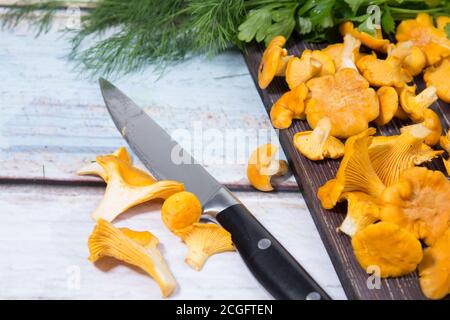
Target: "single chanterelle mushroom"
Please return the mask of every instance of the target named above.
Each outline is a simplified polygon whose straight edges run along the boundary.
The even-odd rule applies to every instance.
[[[289,60],[286,69],[286,81],[288,85],[291,90],[304,83],[315,76],[320,74],[322,67],[322,63],[317,59],[313,57],[313,51],[307,49],[303,51],[301,58],[295,57]],[[322,53],[321,58],[324,59],[328,58],[332,65],[333,63],[331,58]]]
[[[423,259],[419,266],[420,285],[423,292],[429,299],[439,299],[443,298],[450,293],[450,227],[436,242],[434,245],[425,249]]]
[[[261,191],[272,191],[271,178],[274,176],[280,176],[286,174],[288,171],[287,161],[275,159],[277,153],[278,147],[272,144],[266,144],[257,148],[252,154],[248,162],[247,171],[247,176],[252,186]]]
[[[434,65],[446,57],[450,56],[450,40],[448,39],[443,27],[439,29],[434,26],[432,17],[424,12],[417,15],[416,19],[406,20],[403,21],[398,25],[396,33],[396,38],[399,42],[408,41],[412,41],[413,44],[421,49],[426,56],[428,65]]]
[[[380,215],[382,221],[387,221],[392,222],[410,231],[419,239],[423,239],[427,245],[433,245],[438,238],[444,234],[448,227],[450,222],[450,182],[441,171],[432,171],[422,167],[415,167],[403,171],[398,182],[386,188],[381,197],[381,208]]]
[[[341,24],[339,28],[342,36],[349,34],[361,41],[361,43],[370,48],[376,51],[380,52],[385,53],[389,45],[389,40],[382,38],[382,33],[381,29],[376,29],[376,38],[366,32],[362,32],[355,28],[351,21],[348,21]]]
[[[450,103],[450,80],[449,82],[450,74],[450,59],[444,59],[437,67],[431,66],[425,70],[424,76],[424,80],[427,86],[432,86],[436,87],[438,97],[445,102]]]
[[[413,272],[421,261],[423,256],[422,247],[419,241],[409,232],[392,223],[386,222],[381,222],[371,225],[361,230],[352,239],[352,244],[355,255],[362,268],[369,273],[374,271],[369,269],[372,266],[377,266],[380,272],[380,276],[384,278],[389,277],[398,277]]]
[[[165,224],[172,232],[183,229],[195,223],[199,222],[202,212],[202,207],[200,202],[194,194],[189,192],[183,191],[184,192],[179,192],[172,195],[165,200],[161,210],[162,219]]]
[[[176,281],[169,269],[157,247],[159,242],[157,238],[149,232],[139,232],[124,228],[119,229],[115,227],[110,223],[100,218],[89,239],[88,244],[90,253],[89,260],[94,263],[103,257],[112,257],[116,259],[138,267],[146,272],[157,282],[160,287],[163,297],[167,297],[171,295],[176,287]]]
[[[331,122],[331,128],[330,135],[335,137],[344,139],[357,134],[368,128],[368,123],[376,119],[379,114],[379,102],[375,90],[369,87],[369,83],[358,72],[354,66],[354,59],[353,48],[358,45],[358,41],[351,36],[347,35],[344,40],[345,47],[340,70],[333,75],[328,75],[311,79],[306,83],[310,91],[310,98],[307,103],[306,108],[306,114],[309,125],[314,129],[322,118],[328,118]]]
[[[322,160],[326,158],[336,159],[342,157],[344,153],[344,144],[338,139],[330,135],[331,127],[331,121],[327,118],[322,118],[318,123],[316,127],[313,131],[309,131],[299,132],[295,134],[293,141],[296,148],[301,153],[307,158],[314,161],[317,160]]]
[[[197,271],[201,270],[206,261],[211,255],[228,251],[234,251],[235,249],[233,245],[230,233],[223,228],[215,224],[195,223],[194,224],[184,229],[176,231],[176,235],[180,237],[185,242],[188,247],[188,253],[185,259],[185,262]]]
[[[271,122],[275,128],[281,129],[285,129],[290,127],[293,119],[305,119],[305,100],[308,94],[308,89],[305,84],[301,84],[294,89],[283,94],[272,107],[270,113]]]
[[[412,43],[408,42],[399,45],[392,49],[385,60],[378,59],[375,55],[367,55],[359,59],[357,63],[357,66],[362,75],[368,80],[371,85],[376,87],[385,86],[403,87],[407,83],[414,79],[407,69],[403,67],[404,59],[411,53]]]
[[[368,148],[372,139],[372,135],[377,131],[373,128],[369,128],[363,132],[348,139],[345,144],[344,157],[341,162],[335,179],[329,180],[326,184],[319,188],[317,195],[322,205],[326,209],[330,209],[334,207],[339,200],[341,200],[344,193],[359,191],[364,193],[376,199],[381,195],[385,187],[372,166],[369,156]]]
[[[423,112],[423,116],[424,118],[422,122],[417,124],[402,127],[401,132],[412,130],[416,127],[420,126],[424,126],[431,131],[430,132],[424,141],[427,145],[432,146],[436,145],[439,141],[440,137],[442,133],[442,126],[439,117],[433,110],[429,109],[425,109]]]
[[[338,229],[339,231],[344,233],[352,237],[358,232],[378,220],[379,220],[379,206],[376,199],[362,192],[350,192],[342,194],[342,199],[345,199],[347,202],[347,212],[346,217]]]
[[[436,94],[436,88],[432,86],[427,88],[415,96],[415,86],[407,86],[401,90],[400,97],[400,103],[403,109],[414,122],[420,122],[424,120],[424,111],[434,103],[438,98]]]
[[[121,147],[110,155],[116,157],[123,162],[123,166],[127,169],[122,172],[124,180],[133,185],[148,185],[154,183],[156,180],[146,172],[136,167],[132,166],[132,159],[125,147]],[[106,182],[108,182],[108,177],[104,169],[96,162],[92,162],[79,170],[76,174],[83,175],[95,175],[99,176]]]
[[[131,185],[124,178],[127,174],[128,167],[116,157],[112,156],[98,156],[97,161],[103,168],[109,178],[108,179],[106,190],[102,200],[95,211],[93,212],[92,217],[96,220],[101,218],[109,222],[113,221],[120,214],[130,208],[153,199],[165,199],[171,195],[184,189],[183,184],[175,181],[160,181],[147,185]]]
[[[397,92],[395,89],[396,88],[384,86],[378,89],[377,92],[378,97],[380,106],[380,113],[378,117],[374,121],[378,126],[382,126],[390,122],[396,114],[398,110],[399,106],[399,100]]]
[[[422,125],[414,127],[410,130],[403,132],[400,136],[378,137],[374,137],[369,148],[369,155],[373,168],[382,182],[387,186],[391,185],[397,182],[402,172],[407,169],[431,160],[444,152],[442,150],[438,151],[423,146],[423,142],[430,133],[429,129]]]
[[[259,66],[258,73],[258,83],[261,89],[265,89],[271,82],[275,76],[284,76],[286,68],[287,63],[292,56],[288,56],[287,50],[283,48],[286,40],[283,36],[277,36],[271,41],[264,52]]]

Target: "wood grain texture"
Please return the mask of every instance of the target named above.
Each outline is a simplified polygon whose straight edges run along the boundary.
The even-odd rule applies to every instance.
[[[2,221],[0,225],[0,298],[5,299],[161,299],[160,290],[150,277],[135,269],[110,259],[105,259],[94,265],[87,260],[88,255],[87,240],[94,226],[90,215],[101,199],[104,189],[99,187],[76,187],[25,185],[0,185],[0,217]],[[179,285],[171,299],[270,299],[270,295],[261,287],[247,269],[241,258],[235,252],[218,254],[209,259],[201,272],[194,271],[183,262],[186,251],[185,245],[165,228],[160,217],[160,203],[156,202],[139,206],[123,214],[114,223],[118,226],[150,231],[158,237],[161,243],[160,248]],[[334,299],[344,299],[345,295],[302,198],[298,193],[278,193],[266,194],[251,192],[237,192],[236,194],[255,215],[280,241]]]
[[[74,65],[66,59],[70,46],[56,26],[48,33],[36,39],[32,30],[25,24],[13,30],[0,30],[0,77],[6,79],[0,89],[0,180],[38,180],[44,182],[77,183],[96,182],[89,178],[77,176],[74,172],[84,164],[94,159],[96,155],[108,153],[124,144],[105,108],[96,80],[89,79],[74,70]],[[266,116],[261,110],[261,103],[241,54],[237,51],[230,50],[212,59],[197,57],[168,68],[162,76],[151,68],[141,74],[124,77],[115,83],[141,106],[163,127],[178,138],[179,142],[190,151],[221,182],[235,189],[251,189],[244,173],[249,153],[270,136],[276,137]],[[293,178],[279,185],[282,190],[298,190]],[[55,25],[63,26],[65,18],[63,14],[58,16]]]
[[[295,121],[290,128],[279,131],[280,142],[289,161],[297,180],[303,191],[303,195],[339,277],[349,299],[425,299],[419,287],[416,273],[399,278],[382,280],[381,289],[369,290],[367,284],[368,276],[359,265],[353,255],[349,237],[336,232],[336,228],[340,225],[345,216],[345,205],[338,205],[334,210],[323,210],[316,196],[317,189],[330,179],[335,177],[339,164],[339,160],[328,160],[316,162],[310,161],[302,156],[295,148],[292,143],[294,134],[300,131],[311,130],[306,121]],[[283,78],[276,78],[266,90],[260,90],[257,84],[257,72],[260,59],[264,50],[262,45],[252,44],[247,47],[245,59],[251,74],[254,80],[266,109],[268,113],[272,105],[288,88]],[[305,43],[296,38],[289,41],[286,47],[289,53],[299,56],[304,49],[320,48],[324,46]],[[450,107],[443,102],[439,101],[432,106],[442,119],[442,123],[445,130],[449,129],[450,119]],[[380,134],[387,135],[398,134],[400,128],[404,123],[395,121],[379,129]],[[434,170],[443,170],[443,164],[439,158],[426,166]],[[424,88],[423,82],[417,79],[418,91]]]

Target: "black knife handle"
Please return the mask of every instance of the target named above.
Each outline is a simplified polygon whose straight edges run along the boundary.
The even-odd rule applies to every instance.
[[[256,278],[263,286],[275,299],[292,300],[328,300],[332,299],[328,295],[312,278],[289,253],[255,218],[243,204],[236,204],[229,207],[217,214],[216,218],[219,223],[232,234],[232,238],[235,246],[250,270]]]

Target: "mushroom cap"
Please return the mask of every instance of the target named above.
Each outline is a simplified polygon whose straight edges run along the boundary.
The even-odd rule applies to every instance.
[[[380,222],[368,226],[357,233],[352,239],[352,244],[355,256],[363,269],[369,272],[368,268],[372,266],[377,266],[380,271],[380,276],[384,278],[389,277],[396,277],[404,275],[414,271],[422,259],[423,256],[421,243],[409,232],[392,223],[386,222]]]
[[[429,109],[425,109],[423,112],[424,121],[418,124],[406,126],[401,128],[401,132],[402,132],[414,129],[415,127],[423,125],[431,131],[424,141],[427,145],[432,146],[436,145],[439,141],[442,133],[442,126],[439,117],[433,110]]]
[[[332,209],[341,198],[343,193],[359,191],[368,194],[374,198],[378,198],[385,188],[382,182],[377,175],[370,161],[368,149],[372,139],[372,135],[377,131],[373,128],[370,128],[359,134],[351,137],[345,142],[344,157],[341,162],[335,179],[330,180],[323,186],[319,188],[317,195],[322,204],[325,209]]]
[[[261,89],[265,89],[271,82],[276,75],[280,75],[285,67],[286,62],[284,59],[287,55],[287,50],[283,48],[284,44],[286,43],[286,39],[282,36],[275,36],[271,41],[264,52],[262,57],[260,63],[258,70],[258,83]]]
[[[103,197],[100,203],[91,216],[96,220],[103,219],[109,222],[113,221],[116,217],[133,206],[155,199],[165,199],[173,194],[184,190],[183,184],[175,181],[164,180],[158,181],[148,185],[133,185],[124,180],[128,172],[128,165],[114,156],[109,156],[101,156],[97,157],[97,163],[102,166],[108,177],[107,186]]]
[[[379,178],[387,186],[391,185],[397,182],[402,172],[407,169],[426,161],[430,161],[442,153],[442,151],[436,151],[422,143],[430,132],[425,126],[416,126],[412,130],[403,132],[400,136],[378,137],[374,138],[369,148],[369,154],[372,165]]]
[[[305,119],[305,100],[308,94],[308,89],[305,84],[301,84],[294,89],[283,94],[272,107],[270,113],[271,120],[274,127],[280,129],[284,129],[290,127],[293,119]]]
[[[194,223],[199,222],[202,212],[202,207],[200,202],[196,196],[193,193],[184,191],[173,194],[164,201],[161,211],[161,216],[164,223],[173,233],[177,230],[185,228]]]
[[[379,59],[374,55],[367,55],[360,58],[357,62],[358,69],[371,85],[377,87],[386,86],[403,87],[407,83],[413,80],[412,75],[402,66],[403,60],[406,57],[400,58],[393,55],[389,56],[384,60]]]
[[[450,103],[450,80],[449,82],[450,74],[450,59],[445,59],[437,66],[432,66],[426,69],[423,77],[425,82],[427,86],[432,86],[436,88],[438,97],[445,102]]]
[[[298,151],[301,152],[304,156],[313,161],[322,160],[326,158],[336,159],[342,157],[344,153],[344,144],[338,139],[330,135],[331,123],[328,118],[322,118],[319,122],[315,129],[312,131],[299,132],[294,135],[294,144]]]
[[[286,71],[286,80],[290,89],[292,90],[301,84],[304,83],[313,77],[320,73],[322,65],[319,61],[313,58],[311,50],[307,49],[303,51],[301,58],[295,57],[289,60],[287,64]]]
[[[436,88],[432,86],[427,88],[417,95],[415,95],[416,86],[408,86],[401,89],[400,96],[400,103],[403,109],[414,122],[419,122],[423,121],[425,117],[424,112],[427,108],[431,106],[438,98],[436,94]]]
[[[376,37],[364,32],[360,32],[360,31],[356,29],[351,21],[348,21],[341,24],[339,28],[341,35],[344,36],[347,34],[351,34],[354,37],[361,41],[361,43],[370,48],[376,51],[384,53],[386,52],[389,44],[389,40],[382,38],[382,34],[380,29],[377,29],[376,33]]]
[[[399,105],[399,101],[397,91],[392,87],[382,86],[377,91],[377,95],[379,100],[380,108],[380,113],[378,117],[374,121],[378,126],[382,126],[390,122],[394,117],[398,110]]]
[[[214,254],[229,251],[235,251],[231,237],[231,234],[223,228],[213,223],[195,223],[190,226],[176,232],[176,235],[180,237],[185,242],[188,247],[188,253],[185,259],[185,262],[197,271],[201,270],[204,264],[209,257]]]
[[[425,249],[424,252],[423,259],[419,266],[420,285],[423,292],[429,299],[439,299],[443,298],[450,293],[450,227],[436,242],[434,245]]]
[[[272,176],[278,176],[286,174],[288,170],[287,161],[274,159],[277,153],[278,147],[272,144],[266,144],[257,148],[252,154],[249,159],[247,167],[247,176],[253,187],[260,191],[272,191],[273,187],[271,184],[271,180]]]
[[[379,219],[379,211],[380,209],[376,199],[362,192],[350,192],[342,194],[342,199],[347,200],[347,213],[346,217],[338,229],[339,231],[344,233],[352,237],[358,232],[368,226],[372,224]]]
[[[311,79],[307,83],[311,96],[307,103],[306,110],[307,121],[312,128],[316,127],[318,122],[323,118],[329,118],[332,125],[330,135],[339,138],[347,138],[364,131],[368,128],[368,123],[378,117],[379,113],[379,104],[375,90],[369,87],[369,83],[355,70],[348,68],[340,69],[335,75],[329,75]]]
[[[427,65],[432,65],[437,63],[446,57],[450,56],[450,40],[448,39],[444,30],[434,27],[432,17],[424,12],[417,15],[416,19],[404,20],[398,25],[396,33],[396,38],[399,42],[408,41],[412,41],[414,45],[420,48],[427,58]]]
[[[139,232],[124,228],[120,229],[116,228],[110,223],[100,218],[88,240],[88,245],[90,253],[89,260],[94,263],[103,257],[111,257],[135,266],[143,270],[151,276],[156,281],[160,288],[163,297],[167,297],[171,295],[176,287],[176,281],[169,269],[157,247],[158,243],[158,239],[149,232]]]
[[[422,167],[413,167],[402,172],[397,183],[387,187],[383,193],[381,199],[381,220],[394,223],[408,230],[412,233],[419,239],[423,239],[427,245],[432,245],[446,230],[450,222],[450,183],[441,171],[432,171]]]

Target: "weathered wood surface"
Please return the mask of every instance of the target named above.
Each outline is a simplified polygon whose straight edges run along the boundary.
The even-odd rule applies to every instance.
[[[87,259],[88,255],[87,240],[94,226],[90,215],[100,200],[104,189],[100,187],[78,187],[27,185],[0,185],[0,254],[0,298],[8,299],[160,299],[160,293],[156,283],[148,276],[126,265],[107,259],[93,265]],[[140,206],[120,216],[115,224],[141,230],[149,230],[159,238],[162,252],[179,284],[173,299],[271,299],[251,275],[236,252],[219,254],[210,258],[201,272],[194,271],[183,262],[186,251],[185,245],[165,228],[160,218],[160,202]],[[237,192],[236,194],[257,217],[303,265],[331,296],[337,299],[346,298],[304,202],[299,193],[283,193],[263,194],[252,192]]]
[[[87,79],[73,70],[74,65],[68,62],[66,56],[69,50],[68,40],[55,30],[38,38],[24,24],[12,31],[0,30],[0,77],[5,80],[0,89],[0,179],[18,179],[48,181],[58,181],[66,183],[95,181],[85,177],[79,177],[75,173],[80,166],[94,159],[96,155],[108,153],[124,143],[107,113],[96,81]],[[114,82],[149,113],[161,125],[176,136],[181,144],[191,150],[195,157],[221,182],[233,188],[248,189],[249,185],[245,175],[246,162],[251,151],[266,141],[269,134],[277,139],[266,116],[262,111],[261,103],[240,52],[231,50],[212,59],[198,57],[168,68],[162,77],[157,73],[149,70],[141,74],[126,77]],[[293,190],[298,188],[293,178],[282,183],[281,188]],[[64,19],[63,15],[56,23],[63,25]]]
[[[316,196],[317,189],[330,179],[334,178],[340,162],[336,160],[328,160],[316,162],[310,161],[302,156],[295,148],[292,143],[294,134],[300,131],[311,130],[306,121],[295,121],[289,129],[281,130],[279,134],[281,144],[290,162],[293,172],[302,188],[303,195],[339,277],[346,293],[348,298],[353,299],[425,299],[418,285],[417,274],[412,274],[399,278],[382,280],[380,289],[368,289],[367,282],[368,276],[359,265],[353,255],[349,237],[336,232],[336,228],[341,224],[345,215],[345,205],[340,205],[332,210],[326,210],[322,208]],[[265,90],[260,90],[257,84],[257,72],[260,59],[264,50],[263,45],[253,44],[247,47],[245,59],[267,111],[269,112],[271,107],[288,88],[283,78],[278,78]],[[324,47],[302,42],[297,38],[288,42],[286,47],[290,53],[299,56],[303,50]],[[433,110],[437,111],[442,120],[443,128],[447,130],[450,124],[450,106],[440,101],[432,106]],[[379,129],[380,133],[384,135],[398,134],[402,123],[397,120],[390,124]],[[444,170],[441,159],[435,159],[428,167],[435,170]],[[417,81],[418,90],[422,90],[424,86],[422,82]]]

